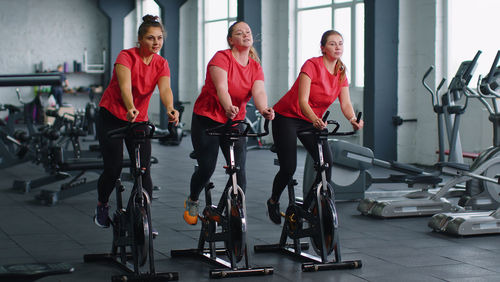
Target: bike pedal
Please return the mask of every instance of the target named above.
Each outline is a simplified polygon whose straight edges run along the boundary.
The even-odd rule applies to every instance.
[[[280,211],[282,212],[280,212],[281,217],[285,217],[285,212]]]

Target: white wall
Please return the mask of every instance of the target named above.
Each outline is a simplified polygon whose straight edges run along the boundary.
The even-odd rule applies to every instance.
[[[406,0],[400,0],[400,11],[398,85],[398,115],[404,118],[417,118],[417,123],[405,123],[398,128],[398,161],[431,165],[438,161],[435,153],[438,148],[437,123],[436,114],[432,111],[431,97],[421,84],[422,76],[431,65],[435,66],[434,75],[430,76],[428,81],[431,89],[435,89],[443,76],[448,79],[441,93],[446,89],[452,77],[446,77],[447,70],[445,65],[447,45],[446,32],[446,8],[441,0],[422,0],[418,1]],[[461,120],[460,132],[463,151],[468,152],[479,152],[492,145],[492,129],[491,124],[487,119],[488,115],[478,101],[472,100]],[[475,80],[469,86],[475,87]],[[446,58],[450,61],[455,58]]]
[[[400,0],[399,31],[398,82],[398,115],[405,119],[417,119],[417,122],[406,122],[398,128],[398,161],[404,162],[431,163],[435,160],[437,145],[437,138],[436,131],[437,127],[436,118],[432,108],[430,94],[426,92],[421,83],[422,76],[431,65],[436,66],[436,25],[435,0],[424,0],[418,1]],[[435,81],[431,76],[429,82],[432,89]]]
[[[34,65],[43,61],[44,69],[49,70],[55,70],[57,65],[68,61],[70,71],[73,71],[73,59],[82,63],[84,48],[88,49],[89,63],[102,63],[102,49],[108,47],[108,21],[104,14],[98,9],[96,0],[74,0],[70,1],[50,0],[17,0],[15,1],[1,1],[0,8],[0,46],[1,53],[0,58],[0,74],[21,74],[34,72]],[[68,75],[70,86],[86,86],[100,81],[100,77],[95,75]],[[0,103],[7,103],[18,104],[13,87],[0,87]],[[33,87],[24,87],[20,90],[27,101],[33,94]]]
[[[190,104],[185,105],[185,111],[182,117],[182,120],[186,129],[190,129],[192,117],[193,105],[201,90],[200,82],[201,80],[201,71],[199,68],[199,57],[201,61],[201,54],[198,49],[201,30],[198,22],[199,14],[201,9],[197,0],[189,0],[184,4],[182,6],[180,12],[180,48],[179,52],[180,56],[179,61],[179,101],[189,101]]]
[[[262,65],[265,76],[265,83],[266,91],[270,105],[274,105],[288,90],[290,86],[288,78],[288,74],[292,67],[289,63],[289,54],[288,47],[290,34],[289,29],[289,0],[264,1],[262,3],[262,58]]]

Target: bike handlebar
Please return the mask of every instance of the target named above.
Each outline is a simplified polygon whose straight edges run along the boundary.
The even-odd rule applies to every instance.
[[[154,124],[148,121],[142,122],[131,122],[126,126],[117,129],[111,130],[107,133],[108,137],[113,139],[124,138],[131,138],[136,140],[140,140],[158,138],[163,137],[158,135],[154,135],[156,128]]]
[[[229,119],[226,123],[206,130],[206,134],[212,136],[217,136],[240,137],[260,137],[265,136],[269,134],[269,120],[266,119],[264,125],[264,132],[260,133],[249,133],[251,126],[247,121],[243,120],[238,120],[236,121]],[[243,130],[240,130],[234,127],[234,126],[240,124],[247,125]]]
[[[316,128],[312,126],[309,128],[304,129],[299,131],[297,135],[306,135],[327,136],[346,136],[355,134],[357,130],[350,131],[348,132],[337,132],[340,127],[340,123],[334,120],[326,120],[330,113],[331,112],[327,111],[322,119],[322,120],[328,124],[333,124],[336,126],[330,131],[328,131],[328,129],[319,130]],[[357,124],[361,119],[362,115],[362,112],[359,112],[357,116],[357,121],[356,119]]]

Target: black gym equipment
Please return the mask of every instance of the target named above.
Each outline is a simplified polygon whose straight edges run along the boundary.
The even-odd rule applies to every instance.
[[[247,103],[246,110],[254,110],[254,114],[253,117],[256,118],[252,121],[250,117],[251,116],[247,111],[247,115],[245,116],[245,120],[250,126],[250,132],[258,135],[256,137],[248,138],[247,143],[247,150],[260,149],[270,149],[271,146],[266,144],[265,143],[262,137],[257,134],[264,132],[262,130],[262,122],[264,118],[252,103]]]
[[[20,74],[0,75],[0,86],[36,86],[45,85],[60,86],[62,83],[62,74],[52,73],[41,74],[40,72],[35,74]]]
[[[235,162],[234,153],[234,146],[236,141],[242,137],[254,137],[258,134],[248,132],[250,131],[249,124],[245,121],[235,121],[230,120],[225,124],[207,130],[207,134],[214,136],[223,136],[227,138],[231,141],[230,148],[230,164],[225,168],[232,181],[230,186],[225,188],[217,206],[212,205],[211,190],[214,186],[210,182],[205,188],[205,199],[206,205],[200,218],[202,226],[197,249],[175,250],[171,251],[171,257],[186,256],[194,256],[199,257],[219,266],[223,268],[210,270],[210,278],[222,278],[273,274],[275,268],[271,267],[251,267],[248,260],[246,240],[247,221],[247,217],[244,191],[238,186],[237,181],[236,174],[239,168]],[[260,136],[268,135],[268,120],[265,121],[265,132],[261,133]],[[216,248],[216,242],[224,242],[225,248]],[[229,261],[221,259],[218,255],[226,255]],[[237,265],[244,258],[245,262],[243,267]],[[221,231],[217,232],[218,226],[221,226]],[[209,247],[205,249],[205,243],[208,243]]]
[[[27,263],[25,264],[18,264],[0,265],[0,281],[7,281],[26,282],[35,281],[42,278],[50,275],[65,274],[71,273],[74,271],[74,267],[69,264],[65,263]]]
[[[0,281],[34,281],[44,277],[51,275],[73,273],[74,267],[66,263],[28,263],[24,264],[18,264],[0,265]],[[61,75],[23,74],[21,75],[0,75],[0,86],[31,86],[36,85],[61,85]],[[17,157],[24,156],[28,150],[24,142],[28,142],[31,137],[26,132],[14,131],[14,124],[17,119],[17,114],[21,113],[20,109],[11,105],[6,107],[9,111],[9,122],[0,125],[2,127],[6,127],[6,131],[2,132],[1,136],[21,148],[17,153]],[[12,153],[3,151],[2,146],[0,146],[0,168],[4,163],[4,153]],[[19,95],[19,91],[16,91],[19,99],[22,102]],[[24,102],[25,108],[25,117],[26,115],[26,105]],[[28,129],[31,128],[29,123]],[[10,165],[15,164],[10,162]]]
[[[176,146],[180,144],[183,137],[187,134],[183,130],[184,124],[182,121],[182,116],[185,109],[184,104],[190,104],[190,101],[178,101],[174,103],[175,110],[176,108],[179,112],[179,121],[177,125],[172,123],[168,123],[167,130],[169,131],[165,132],[165,137],[159,138],[159,142],[161,145],[172,146]]]
[[[154,135],[155,127],[151,122],[139,122],[137,123],[130,123],[128,126],[107,132],[110,138],[129,138],[134,141],[135,166],[133,172],[134,180],[134,184],[126,209],[124,209],[122,199],[122,193],[125,190],[119,179],[116,184],[116,203],[117,207],[112,219],[113,233],[113,239],[111,253],[99,254],[88,254],[84,255],[84,262],[111,261],[117,264],[130,274],[124,275],[113,276],[111,281],[163,281],[178,280],[178,272],[167,272],[161,273],[155,271],[151,210],[151,200],[147,192],[142,185],[142,176],[144,169],[140,163],[140,146],[147,139],[160,137]],[[145,265],[149,260],[149,271],[144,271],[140,268]],[[126,250],[129,248],[130,252]]]
[[[326,129],[319,131],[313,127],[305,130],[299,133],[305,135],[313,135],[316,137],[318,146],[318,157],[319,161],[315,166],[316,170],[321,174],[321,179],[317,182],[313,183],[312,187],[306,195],[303,201],[295,197],[294,187],[296,183],[292,180],[288,185],[289,205],[285,214],[285,219],[279,243],[268,245],[255,245],[253,249],[257,252],[265,252],[278,251],[295,256],[308,261],[302,264],[302,271],[307,272],[326,270],[349,269],[362,268],[362,260],[342,261],[339,234],[339,225],[337,212],[335,204],[335,194],[330,184],[326,179],[326,169],[328,169],[328,164],[324,162],[323,155],[323,148],[322,144],[327,141],[328,136],[343,135],[351,135],[356,132],[338,132],[340,125],[337,121],[327,120],[328,112],[324,116],[323,120],[329,124],[333,124],[336,126],[330,132]],[[320,256],[318,257],[302,251],[309,247],[306,243],[301,243],[299,239],[309,237],[315,251]],[[331,262],[328,257],[334,251],[334,258]],[[292,239],[293,243],[287,243],[288,238]],[[362,114],[358,113],[358,122]],[[307,223],[309,227],[303,227]]]
[[[17,114],[21,111],[18,107],[11,105],[0,105],[0,111],[9,111],[8,121],[0,120],[0,168],[5,168],[28,161],[30,158],[26,156],[29,151],[27,144],[30,139],[27,132],[23,130],[17,129],[13,126],[12,120],[15,120]]]

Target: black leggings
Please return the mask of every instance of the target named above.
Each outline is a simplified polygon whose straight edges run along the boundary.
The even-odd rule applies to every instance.
[[[220,147],[228,166],[230,161],[229,152],[229,147],[230,143],[227,137],[219,136],[210,136],[205,133],[205,130],[211,128],[221,125],[221,124],[207,117],[195,114],[193,113],[191,129],[191,137],[194,150],[197,158],[198,168],[193,174],[191,178],[190,189],[190,199],[194,201],[198,200],[200,194],[209,181],[216,167],[219,148]],[[234,152],[236,165],[240,168],[237,174],[237,183],[244,191],[246,187],[245,160],[246,162],[246,138],[242,137],[235,143]],[[231,185],[231,178],[225,186]]]
[[[135,164],[134,146],[133,142],[127,138],[123,139],[114,139],[108,138],[107,133],[111,130],[127,126],[128,122],[117,118],[107,110],[100,107],[96,124],[97,134],[104,164],[104,168],[98,180],[98,200],[102,203],[107,203],[111,194],[114,190],[116,181],[121,175],[123,159],[123,141],[125,141],[126,147],[132,163]],[[141,166],[145,168],[145,172],[142,176],[142,182],[143,186],[151,198],[153,185],[150,173],[151,147],[151,142],[147,138],[140,148]]]
[[[279,162],[280,168],[273,181],[272,198],[275,202],[279,202],[280,197],[287,185],[292,179],[296,169],[297,163],[297,136],[312,158],[315,162],[319,162],[318,155],[318,148],[316,138],[312,135],[298,136],[297,132],[302,129],[310,128],[313,125],[310,122],[300,119],[286,117],[276,113],[276,116],[272,123],[273,138],[276,149]],[[325,140],[323,146],[324,161],[330,165],[326,172],[327,181],[331,180],[331,169],[333,161],[332,154],[329,146]],[[319,172],[316,177],[316,184],[320,177]]]

